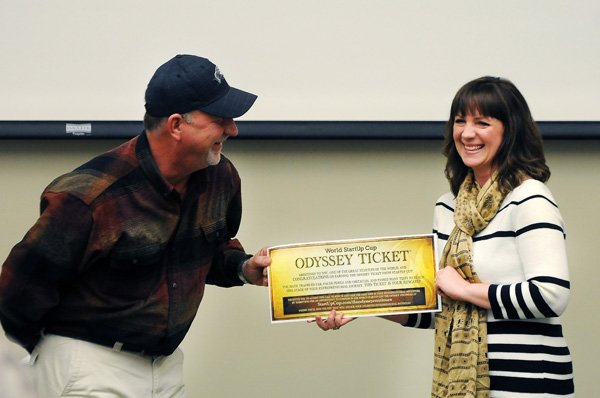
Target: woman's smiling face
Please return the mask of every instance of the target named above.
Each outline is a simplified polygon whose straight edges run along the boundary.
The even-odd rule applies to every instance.
[[[459,114],[454,118],[453,129],[453,138],[457,151],[465,165],[473,170],[475,178],[481,187],[487,181],[495,170],[495,157],[503,140],[504,127],[503,123],[499,120],[493,117],[480,115],[479,113],[469,113],[465,115]]]

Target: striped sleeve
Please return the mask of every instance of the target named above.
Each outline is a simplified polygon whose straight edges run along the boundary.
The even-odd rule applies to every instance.
[[[433,226],[433,230],[432,232],[436,241],[436,247],[438,262],[445,245],[454,226],[453,218],[454,210],[454,198],[451,193],[447,193],[442,196],[436,201],[434,211]]]
[[[422,329],[433,329],[435,325],[433,313],[417,313],[415,314],[409,314],[407,322],[404,326],[408,327],[412,327]]]
[[[570,285],[566,252],[564,223],[556,205],[549,196],[536,194],[508,204],[507,206],[515,206],[511,213],[518,253],[523,266],[524,282],[509,284],[492,284],[487,292],[494,319],[533,319],[555,317],[560,315],[566,308],[570,291]]]

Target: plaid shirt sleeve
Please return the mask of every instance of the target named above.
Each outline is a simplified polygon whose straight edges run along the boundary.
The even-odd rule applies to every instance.
[[[85,249],[91,225],[91,217],[88,207],[77,198],[67,194],[46,193],[42,198],[41,209],[41,216],[21,241],[12,250],[2,267],[0,278],[0,319],[7,335],[27,349],[31,351],[39,339],[44,316],[59,303],[59,286],[69,280],[75,272],[74,267],[78,264]]]

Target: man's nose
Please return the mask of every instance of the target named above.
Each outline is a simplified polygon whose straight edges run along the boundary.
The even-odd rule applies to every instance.
[[[224,131],[226,135],[230,136],[234,136],[238,135],[238,129],[236,124],[234,120],[232,119],[225,119],[223,124],[224,126]]]

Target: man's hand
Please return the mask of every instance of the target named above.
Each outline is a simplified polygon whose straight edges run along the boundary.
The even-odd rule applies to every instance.
[[[271,263],[271,258],[267,254],[267,248],[265,247],[260,250],[252,257],[245,261],[242,267],[242,272],[247,281],[255,285],[264,286],[268,286],[268,268]]]

